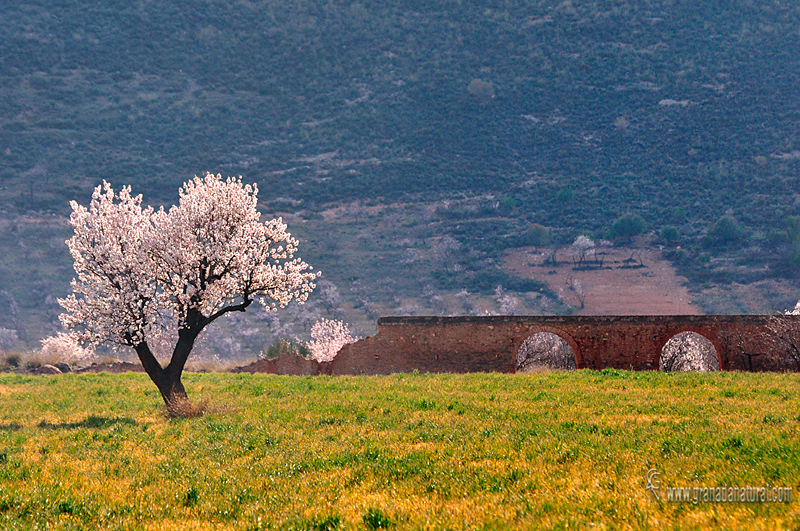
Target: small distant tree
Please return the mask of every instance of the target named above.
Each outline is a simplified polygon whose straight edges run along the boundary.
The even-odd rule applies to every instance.
[[[545,246],[551,243],[552,237],[549,229],[539,224],[532,224],[527,229],[521,240],[522,245],[528,246],[532,246],[536,248]]]
[[[577,279],[570,275],[567,279],[567,284],[572,292],[573,291],[577,298],[581,309],[585,309],[585,302],[587,293],[585,287],[583,283],[580,279]]]
[[[461,243],[451,236],[445,234],[433,247],[433,256],[437,267],[440,268],[450,270],[458,270],[455,263],[459,252],[463,247]]]
[[[638,215],[628,213],[615,220],[611,226],[610,235],[614,240],[623,241],[629,241],[634,237],[645,232],[647,225],[644,219]]]
[[[327,311],[335,316],[337,314],[342,310],[340,308],[342,301],[341,295],[337,286],[329,281],[324,281],[319,283],[319,291],[321,296],[321,300]]]
[[[682,332],[671,338],[663,347],[660,359],[660,369],[665,372],[682,371],[693,371],[706,372],[719,370],[719,363],[716,351],[712,343],[701,335],[691,332]]]
[[[108,182],[96,188],[88,209],[73,201],[70,221],[75,233],[67,242],[78,278],[72,281],[73,294],[59,301],[65,310],[59,318],[83,345],[94,345],[105,342],[134,349],[148,375],[158,388],[171,416],[192,412],[181,377],[186,362],[199,335],[208,325],[229,312],[242,312],[256,300],[272,311],[293,301],[305,302],[317,276],[304,261],[294,258],[298,242],[289,234],[280,218],[262,222],[257,209],[257,186],[242,185],[241,180],[207,174],[187,182],[180,191],[180,203],[167,210],[142,207],[142,196],[132,196],[130,187],[124,187],[116,194]],[[169,363],[162,367],[150,347],[165,337],[173,338]]]
[[[483,313],[481,308],[474,298],[465,288],[455,294],[456,299],[460,302],[466,311],[468,315],[480,315]]]
[[[745,242],[747,238],[747,233],[744,227],[731,215],[724,215],[706,230],[707,232],[702,241],[703,245],[708,248],[720,248],[731,247]]]
[[[586,236],[584,235],[579,235],[572,245],[573,255],[573,259],[577,267],[582,267],[585,263],[587,259],[587,254],[595,249],[595,242]]]
[[[515,315],[520,303],[519,299],[506,291],[501,285],[497,285],[494,292],[496,301],[497,301],[500,315]]]
[[[54,336],[51,336],[41,340],[41,353],[45,359],[53,358],[65,363],[71,364],[82,362],[94,355],[94,350],[91,348],[85,348],[80,345],[75,335],[62,332],[60,332]]]
[[[5,350],[9,349],[15,345],[19,339],[16,330],[9,329],[0,327],[0,350]]]
[[[549,265],[555,267],[559,265],[558,258],[557,260],[558,245],[553,245],[548,251],[544,261],[544,265]]]
[[[315,323],[311,330],[311,338],[313,339],[305,344],[311,354],[312,358],[319,362],[328,362],[333,360],[342,346],[357,341],[359,337],[352,335],[347,324],[338,320],[329,320],[323,318]]]

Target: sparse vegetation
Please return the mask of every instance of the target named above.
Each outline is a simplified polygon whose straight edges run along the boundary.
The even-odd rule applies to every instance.
[[[518,353],[516,367],[517,372],[533,372],[545,370],[576,370],[575,356],[571,347],[558,335],[548,332],[541,332],[533,335],[526,339],[521,346]]]
[[[271,359],[276,358],[282,355],[297,355],[307,358],[311,358],[311,353],[305,344],[292,342],[285,338],[281,338],[264,350],[260,357],[263,359]]]

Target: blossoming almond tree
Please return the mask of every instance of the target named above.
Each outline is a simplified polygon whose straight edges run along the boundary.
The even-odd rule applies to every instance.
[[[142,196],[132,196],[130,187],[124,187],[116,194],[107,181],[95,189],[88,209],[73,201],[70,222],[74,229],[74,236],[67,241],[77,275],[72,284],[73,294],[58,301],[66,310],[59,319],[84,344],[94,345],[105,342],[134,348],[147,374],[158,388],[170,414],[181,414],[189,404],[180,376],[198,336],[205,327],[226,313],[245,310],[255,299],[272,311],[293,301],[305,302],[317,276],[305,262],[294,257],[298,243],[286,230],[286,226],[280,218],[261,223],[257,208],[257,186],[242,185],[241,180],[207,174],[183,184],[178,204],[167,210],[142,207]],[[163,368],[150,348],[171,331],[178,331],[169,363]]]
[[[52,358],[69,364],[83,361],[95,354],[91,348],[84,348],[79,345],[74,335],[66,333],[60,332],[53,336],[50,336],[41,340],[41,354],[45,359]]]
[[[313,339],[305,344],[311,353],[313,359],[319,362],[329,362],[333,360],[339,351],[344,345],[355,342],[361,338],[352,335],[347,324],[342,321],[336,320],[329,320],[324,318],[316,321],[311,330],[311,338]]]

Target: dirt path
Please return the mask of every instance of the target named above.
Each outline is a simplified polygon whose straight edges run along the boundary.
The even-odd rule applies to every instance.
[[[687,289],[683,284],[686,279],[677,275],[670,263],[662,258],[658,250],[640,250],[628,248],[605,247],[597,250],[605,253],[603,269],[573,271],[572,254],[569,246],[558,250],[557,257],[561,262],[555,267],[544,265],[546,254],[540,251],[536,253],[533,248],[518,248],[507,254],[503,268],[510,273],[538,280],[547,284],[553,292],[560,294],[566,303],[576,308],[580,307],[578,292],[581,285],[585,293],[585,307],[575,313],[585,315],[693,315],[702,313],[692,302]],[[645,266],[636,268],[625,267],[633,264]],[[624,262],[633,256],[635,262]]]

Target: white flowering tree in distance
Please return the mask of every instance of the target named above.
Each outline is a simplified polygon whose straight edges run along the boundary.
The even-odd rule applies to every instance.
[[[207,174],[183,184],[178,204],[167,210],[142,207],[142,196],[132,196],[130,187],[124,187],[116,194],[107,181],[95,189],[88,209],[73,201],[70,221],[75,233],[67,242],[77,275],[72,284],[73,294],[58,301],[66,311],[60,316],[62,322],[82,344],[91,345],[107,342],[134,349],[146,372],[158,388],[170,414],[178,416],[191,409],[180,377],[198,336],[205,327],[228,312],[243,311],[255,301],[272,310],[285,306],[292,300],[305,302],[317,276],[305,262],[294,257],[298,243],[286,230],[286,226],[280,218],[262,222],[257,209],[257,186],[242,185],[241,180]],[[150,348],[165,337],[175,337],[169,362],[163,368]]]
[[[348,325],[342,321],[336,320],[329,320],[324,318],[316,321],[311,330],[311,341],[307,342],[306,346],[311,353],[311,357],[319,362],[329,362],[333,360],[341,348],[345,345],[361,339],[351,333]]]

